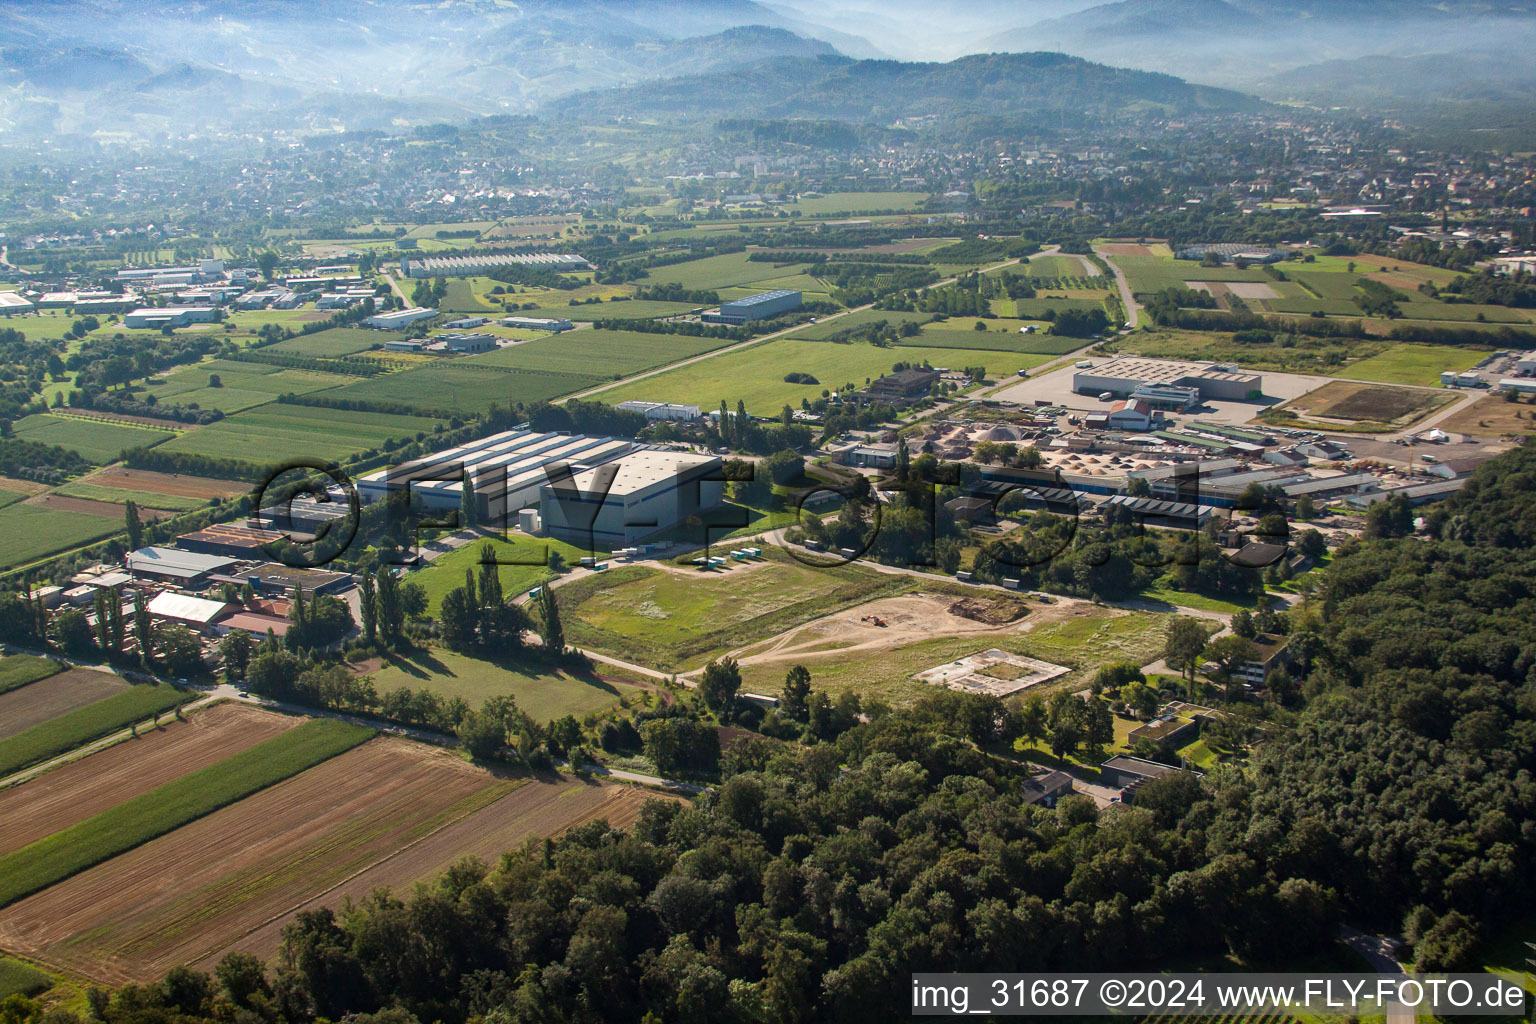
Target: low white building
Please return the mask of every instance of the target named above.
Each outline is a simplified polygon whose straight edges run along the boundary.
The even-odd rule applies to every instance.
[[[567,318],[544,318],[513,316],[508,316],[499,321],[503,327],[560,332],[573,330],[573,322]]]
[[[615,405],[616,410],[641,413],[649,420],[657,421],[661,420],[687,422],[698,420],[702,416],[700,406],[673,403],[636,400],[628,400]]]
[[[173,327],[181,327],[196,323],[214,323],[217,319],[217,309],[213,307],[165,307],[163,308],[143,308],[132,311],[124,315],[123,326],[132,329],[158,329],[168,326]]]
[[[438,315],[438,310],[425,307],[410,307],[405,309],[375,314],[362,321],[365,326],[386,330],[404,329],[414,323],[432,318]]]

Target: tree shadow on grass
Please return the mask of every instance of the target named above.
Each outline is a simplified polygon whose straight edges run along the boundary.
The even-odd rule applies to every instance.
[[[418,680],[425,680],[435,676],[457,676],[452,670],[428,648],[418,647],[404,653],[392,651],[383,656],[385,663]]]

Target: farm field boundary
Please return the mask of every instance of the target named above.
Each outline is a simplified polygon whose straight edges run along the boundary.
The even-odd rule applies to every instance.
[[[195,698],[197,694],[161,684],[140,684],[39,724],[0,742],[0,777],[7,776],[150,717],[162,714]]]
[[[4,906],[252,794],[363,743],[375,735],[374,730],[333,720],[315,720],[217,763],[179,778],[0,858],[0,906]]]

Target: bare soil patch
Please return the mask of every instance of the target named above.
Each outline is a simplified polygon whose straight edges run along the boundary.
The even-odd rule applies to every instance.
[[[107,982],[154,980],[175,964],[211,962],[233,945],[289,919],[295,912],[359,879],[361,893],[374,885],[424,877],[467,853],[495,854],[529,836],[554,832],[595,813],[596,804],[555,799],[520,809],[502,799],[534,784],[497,775],[467,762],[454,753],[388,736],[374,740],[0,911],[0,945]]]
[[[124,516],[124,506],[119,504],[47,493],[26,499],[24,504],[46,507],[56,511],[88,514],[121,520]],[[141,519],[153,521],[175,515],[172,511],[148,508],[140,509]]]
[[[70,669],[0,695],[0,739],[8,738],[60,715],[70,712],[127,689],[130,684],[113,674],[82,669]]]
[[[347,897],[356,900],[383,886],[402,894],[418,882],[427,881],[456,862],[473,856],[493,865],[502,853],[515,850],[531,839],[553,835],[600,818],[619,829],[633,823],[646,799],[674,799],[629,786],[564,780],[556,781],[529,780],[486,808],[456,822],[384,860],[280,918],[267,923],[194,966],[210,970],[225,953],[238,950],[266,958],[277,951],[283,926],[300,910],[340,907]]]
[[[236,497],[249,493],[251,489],[250,485],[238,482],[193,476],[132,469],[120,466],[104,469],[81,479],[82,482],[108,488],[144,491],[197,499]]]
[[[7,853],[74,824],[126,800],[276,736],[299,723],[303,719],[270,713],[246,705],[225,703],[189,715],[185,721],[173,721],[129,741],[119,743],[19,785],[0,791],[0,819],[8,823],[0,835],[0,854]]]
[[[1102,254],[1112,256],[1126,256],[1149,257],[1153,255],[1151,248],[1147,245],[1135,243],[1106,243],[1094,247]]]

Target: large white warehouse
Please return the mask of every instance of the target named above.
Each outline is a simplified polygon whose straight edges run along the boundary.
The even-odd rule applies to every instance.
[[[723,500],[722,482],[698,482],[699,476],[720,476],[719,458],[657,451],[635,440],[514,429],[370,474],[357,482],[360,499],[368,503],[405,488],[426,509],[445,511],[461,509],[465,475],[470,478],[481,523],[512,523],[521,509],[538,507],[545,527],[566,537],[623,544],[675,526],[700,509],[716,506]]]

